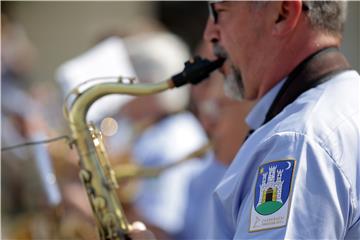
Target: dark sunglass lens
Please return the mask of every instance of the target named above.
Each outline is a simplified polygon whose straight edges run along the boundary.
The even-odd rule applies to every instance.
[[[213,3],[209,3],[208,5],[209,11],[210,16],[214,22],[215,23],[217,23],[217,17],[218,19],[217,13],[214,7],[214,4]]]

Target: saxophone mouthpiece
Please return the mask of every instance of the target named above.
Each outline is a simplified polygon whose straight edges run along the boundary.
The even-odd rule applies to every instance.
[[[186,62],[185,63],[185,67],[184,69],[181,73],[174,75],[171,79],[175,87],[180,87],[188,83],[195,84],[197,84],[203,80],[209,77],[210,73],[219,68],[222,66],[226,59],[224,58],[219,58],[213,61],[196,56],[195,58]]]

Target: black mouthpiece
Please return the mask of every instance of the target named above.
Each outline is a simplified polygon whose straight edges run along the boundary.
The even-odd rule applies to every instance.
[[[209,77],[210,73],[222,66],[225,61],[225,58],[218,58],[218,59],[214,61],[210,61],[206,59],[202,59],[201,57],[197,56],[193,58],[195,59],[185,62],[185,66],[184,70],[180,73],[175,75],[170,79],[172,79],[175,86],[178,87],[182,86],[188,83],[195,84],[197,84],[203,80]]]

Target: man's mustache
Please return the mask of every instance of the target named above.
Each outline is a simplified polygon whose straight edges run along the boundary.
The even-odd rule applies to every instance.
[[[220,44],[216,43],[214,43],[213,47],[213,51],[214,55],[218,57],[219,58],[227,58],[228,55],[226,51]]]

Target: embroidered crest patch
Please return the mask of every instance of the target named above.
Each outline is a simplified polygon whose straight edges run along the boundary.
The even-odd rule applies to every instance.
[[[290,205],[290,195],[292,187],[293,172],[295,165],[295,160],[282,160],[269,162],[264,164],[259,167],[255,186],[254,201],[251,212],[250,222],[250,226],[249,230],[250,232],[282,227],[287,224],[288,212]]]

